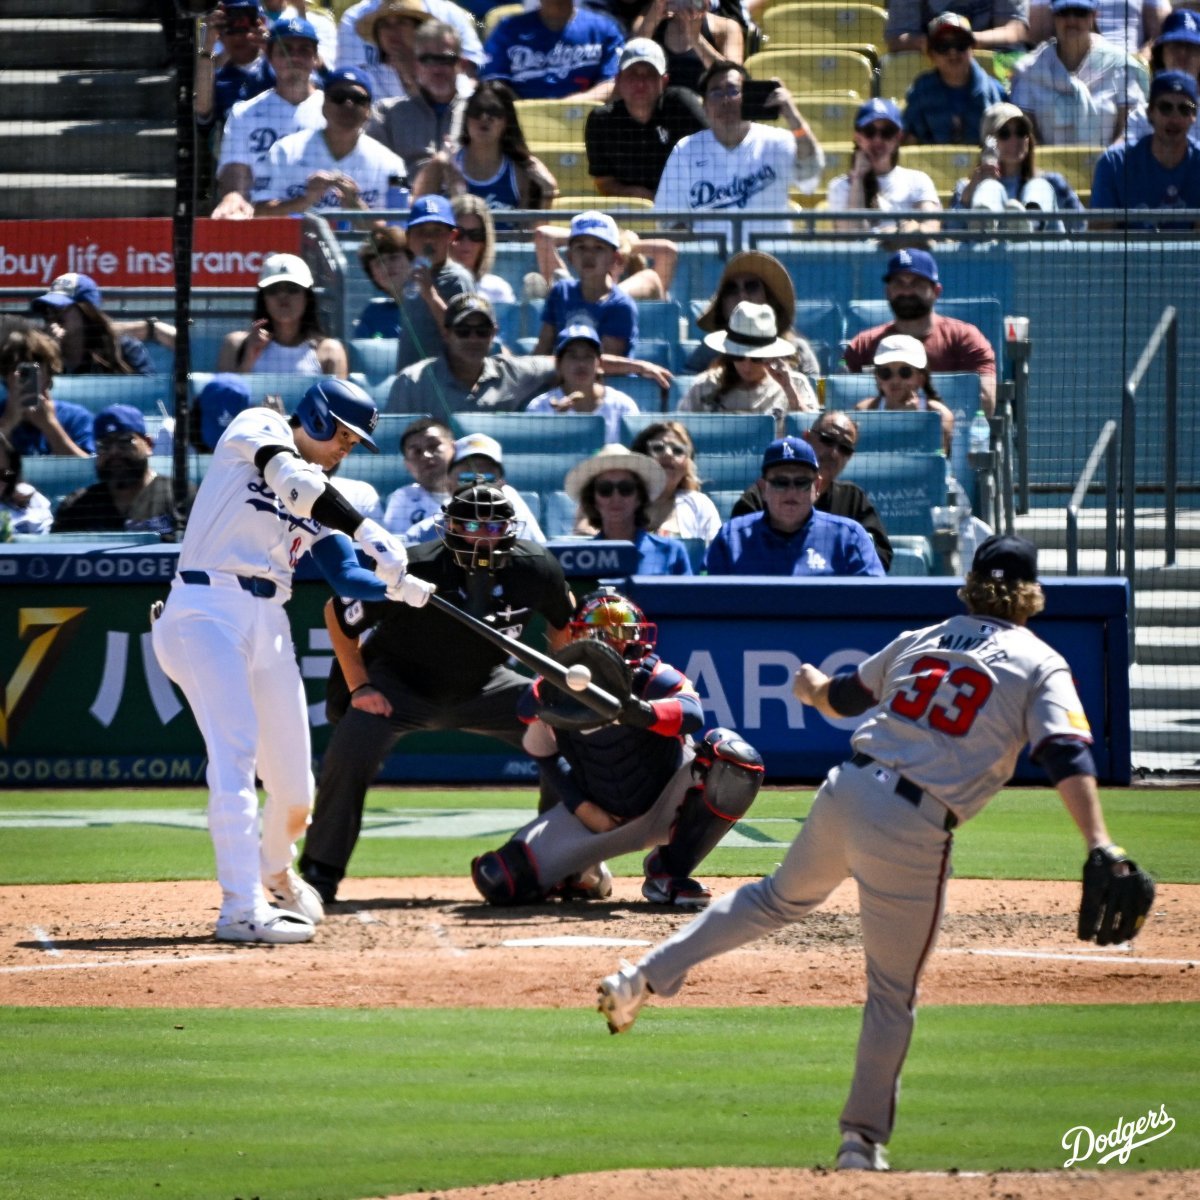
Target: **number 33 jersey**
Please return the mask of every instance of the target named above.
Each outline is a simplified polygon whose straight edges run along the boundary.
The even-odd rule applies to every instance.
[[[954,811],[960,822],[976,814],[1011,777],[1022,748],[1029,743],[1035,754],[1048,739],[1067,737],[1091,743],[1091,732],[1066,660],[1026,628],[994,617],[964,614],[928,628],[907,632],[858,666],[862,684],[878,699],[878,706],[853,735],[853,746],[907,777]]]

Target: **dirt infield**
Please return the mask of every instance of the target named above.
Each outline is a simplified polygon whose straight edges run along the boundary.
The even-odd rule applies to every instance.
[[[642,903],[635,880],[619,879],[611,902],[492,910],[481,905],[468,879],[348,880],[313,944],[287,947],[224,946],[210,937],[219,897],[215,882],[0,888],[0,1005],[417,1007],[439,1006],[544,1007],[591,1006],[595,982],[620,956],[637,957],[641,945],[660,940],[687,918]],[[1073,939],[1078,884],[954,880],[950,885],[946,921],[921,989],[925,1004],[1135,1003],[1200,1000],[1200,962],[1194,932],[1200,925],[1200,886],[1164,885],[1136,950],[1090,947]],[[622,1171],[413,1194],[401,1200],[668,1200],[735,1197],[739,1200],[1028,1200],[1126,1200],[1131,1196],[1178,1200],[1200,1195],[1200,1172],[961,1175],[905,1173],[883,1176],[767,1168],[742,1170]],[[695,970],[675,1006],[860,1004],[865,988],[859,927],[851,884],[844,885],[807,921]],[[718,895],[743,881],[714,880]]]

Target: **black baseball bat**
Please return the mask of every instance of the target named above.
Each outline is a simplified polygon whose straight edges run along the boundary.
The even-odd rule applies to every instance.
[[[590,682],[584,690],[576,692],[567,685],[567,668],[551,657],[508,636],[453,605],[441,595],[434,593],[427,602],[459,622],[478,635],[503,650],[559,688],[578,698],[583,704],[607,720],[613,719],[620,713],[622,701]]]

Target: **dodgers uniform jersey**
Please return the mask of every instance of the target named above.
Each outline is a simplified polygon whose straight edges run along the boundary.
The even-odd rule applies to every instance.
[[[501,80],[509,84],[521,99],[562,98],[586,91],[605,80],[615,78],[624,37],[618,24],[608,15],[578,7],[562,30],[550,30],[537,11],[521,13],[500,21],[485,44],[486,64],[482,73],[484,78]]]
[[[449,499],[449,493],[431,493],[415,482],[392,491],[388,497],[382,523],[388,531],[401,536],[414,525],[440,512],[443,504]]]
[[[878,706],[851,738],[855,749],[898,771],[954,812],[960,823],[977,813],[1011,777],[1020,751],[1028,743],[1036,753],[1049,739],[1066,737],[1092,743],[1090,728],[1065,659],[1028,629],[990,616],[961,614],[933,627],[907,632],[858,666],[859,680],[878,700]]]
[[[667,210],[689,210],[695,217],[728,211],[742,213],[758,210],[788,210],[788,189],[796,170],[796,143],[792,133],[752,122],[745,139],[730,151],[720,144],[710,129],[682,138],[668,157],[654,199],[655,208]],[[742,227],[747,232],[786,234],[791,230],[788,220],[752,221]],[[694,219],[691,226],[698,232],[729,232],[728,222],[706,219]],[[817,180],[807,187],[807,181],[797,181],[803,190],[811,191]]]
[[[227,164],[238,163],[254,167],[263,161],[274,144],[283,137],[299,131],[324,129],[325,123],[323,114],[324,92],[317,91],[296,106],[288,102],[274,88],[234,105],[225,124],[217,170],[218,177]],[[255,170],[254,188],[261,186],[262,172]]]
[[[291,200],[304,195],[309,177],[317,171],[332,171],[350,176],[356,183],[364,203],[371,209],[385,209],[389,176],[407,176],[407,168],[401,158],[367,135],[361,136],[353,150],[341,159],[335,159],[329,149],[321,130],[305,130],[281,138],[272,145],[264,161],[256,167],[256,185],[252,197],[254,204],[270,200]],[[317,209],[341,209],[342,203],[331,189],[313,207]]]
[[[275,602],[283,605],[290,597],[296,563],[316,542],[334,533],[319,522],[291,515],[267,484],[255,463],[255,455],[265,447],[281,446],[295,451],[296,442],[286,417],[262,406],[244,410],[233,418],[214,449],[213,458],[193,504],[179,556],[179,570],[221,571],[268,579],[276,585]]]

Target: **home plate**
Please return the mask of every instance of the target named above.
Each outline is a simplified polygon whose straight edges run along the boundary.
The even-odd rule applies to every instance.
[[[596,937],[577,935],[562,935],[549,937],[510,939],[504,940],[501,944],[506,947],[516,948],[535,947],[561,947],[566,946],[589,947],[617,947],[648,946],[652,944],[649,940],[606,937]]]

